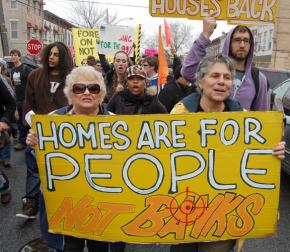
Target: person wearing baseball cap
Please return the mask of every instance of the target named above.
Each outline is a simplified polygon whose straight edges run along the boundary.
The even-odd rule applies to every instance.
[[[127,80],[126,87],[121,91],[116,93],[109,102],[107,109],[111,112],[117,114],[151,114],[166,113],[167,111],[165,107],[161,104],[156,95],[149,91],[152,86],[146,87],[147,76],[143,67],[139,65],[133,65],[127,69]]]
[[[143,67],[139,65],[134,65],[130,67],[127,70],[127,78],[131,78],[133,76],[138,76],[142,78],[142,79],[146,79],[147,77],[146,73]]]

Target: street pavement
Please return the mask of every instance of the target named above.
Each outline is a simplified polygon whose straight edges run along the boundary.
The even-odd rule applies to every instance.
[[[28,242],[36,238],[40,237],[39,224],[38,219],[30,221],[25,221],[22,219],[16,218],[15,215],[21,208],[21,197],[23,196],[25,188],[26,172],[26,168],[24,158],[24,151],[12,152],[12,168],[6,170],[2,167],[9,177],[11,183],[12,193],[12,200],[9,205],[5,206],[0,204],[0,252],[18,252],[21,247]],[[290,251],[290,181],[290,177],[282,172],[281,184],[280,203],[280,219],[278,223],[277,232],[276,236],[263,238],[246,240],[243,252],[285,252]],[[127,245],[126,252],[169,252],[169,245]]]

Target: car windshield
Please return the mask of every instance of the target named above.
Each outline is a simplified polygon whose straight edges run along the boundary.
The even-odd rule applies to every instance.
[[[275,109],[281,111],[283,111],[286,118],[287,124],[290,124],[290,79],[289,79],[285,81],[280,85],[273,90],[275,97],[274,104],[275,102]]]
[[[273,89],[280,85],[282,82],[290,78],[290,71],[280,69],[275,69],[265,68],[259,67],[259,69],[266,77],[269,83],[271,88]]]

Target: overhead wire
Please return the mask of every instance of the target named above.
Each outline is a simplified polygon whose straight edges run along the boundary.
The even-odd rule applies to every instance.
[[[15,0],[16,2],[29,7],[33,8],[37,10],[43,10],[40,8],[36,8],[38,7],[29,4],[21,1],[19,0]]]
[[[64,1],[58,0],[49,0],[50,2],[54,2],[52,3],[58,7],[65,9],[67,9],[68,8],[66,4],[64,3],[60,3]]]
[[[80,0],[59,0],[56,2],[76,2],[85,3],[100,4],[107,5],[118,6],[127,7],[144,8],[148,8],[148,6],[137,5],[123,4],[117,3],[113,3],[109,2],[108,4],[106,1],[106,3],[98,1]],[[23,5],[25,5],[35,9],[39,10],[42,8],[38,8],[30,4],[23,2],[19,0],[14,0],[17,2]]]
[[[85,0],[59,0],[55,2],[56,5],[64,7],[58,3],[63,2],[69,2],[86,3],[98,4],[107,5],[117,6],[126,7],[145,8],[148,8],[148,6],[136,5],[128,4],[124,4],[108,2],[93,1]],[[38,10],[42,10],[42,8],[37,7],[34,5],[29,4],[21,1],[22,0],[14,0],[17,2],[21,4],[32,8]]]
[[[109,3],[111,2],[107,3],[106,1],[106,3],[98,1],[81,0],[60,0],[57,2],[73,2],[88,3],[99,4],[120,6],[129,7],[144,8],[148,8],[148,6],[136,5],[125,4],[115,3]]]

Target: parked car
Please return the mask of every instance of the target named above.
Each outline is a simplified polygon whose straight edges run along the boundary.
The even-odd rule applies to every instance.
[[[278,86],[284,81],[290,78],[290,71],[289,71],[285,69],[280,69],[268,68],[258,67],[258,68],[267,78],[271,89],[273,89],[277,86]]]
[[[273,89],[274,99],[274,104],[273,109],[275,110],[282,111],[284,114],[285,124],[284,135],[283,137],[286,142],[285,158],[282,162],[282,168],[286,173],[290,175],[290,78],[275,86],[277,87]]]
[[[27,65],[34,69],[39,68],[37,67],[41,66],[32,59],[28,56],[21,56],[20,60],[22,63]],[[11,56],[3,56],[5,57],[1,58],[0,59],[5,61],[7,64],[7,68],[9,75],[11,71],[14,66],[12,62],[11,61]]]

